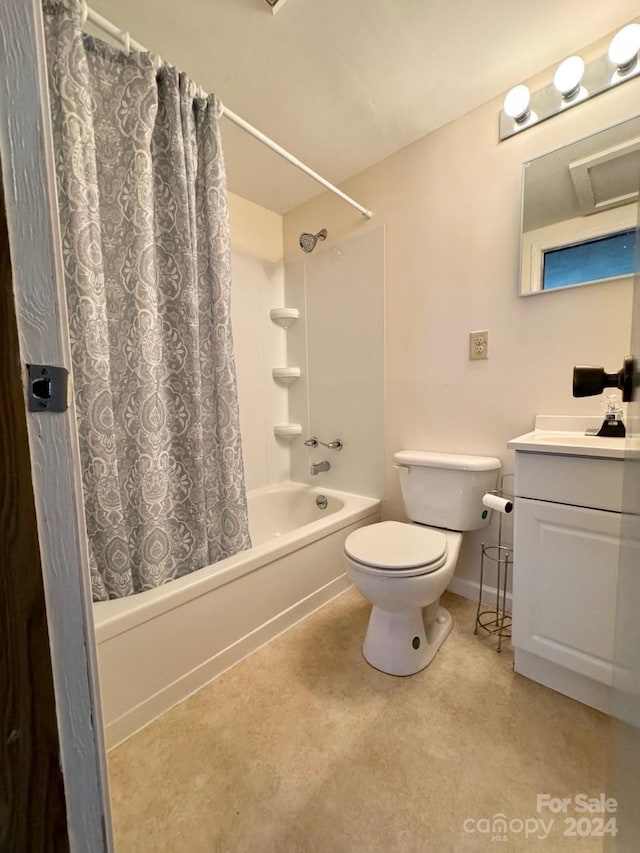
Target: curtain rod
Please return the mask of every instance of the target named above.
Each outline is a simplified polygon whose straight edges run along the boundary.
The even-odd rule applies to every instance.
[[[341,190],[313,170],[251,124],[221,103],[221,114],[294,166],[331,192],[356,209],[364,216],[368,218],[372,218],[372,212],[357,202]],[[143,52],[149,52],[145,46],[130,37],[129,33],[119,28],[103,16],[87,6],[87,18],[94,26],[121,42],[127,50],[133,50]]]

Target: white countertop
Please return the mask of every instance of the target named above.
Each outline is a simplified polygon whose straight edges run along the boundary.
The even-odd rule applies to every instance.
[[[584,434],[587,428],[599,428],[603,420],[602,416],[537,416],[534,430],[510,440],[507,445],[510,449],[528,452],[623,459],[630,449],[631,442],[636,447],[637,440],[601,437]]]

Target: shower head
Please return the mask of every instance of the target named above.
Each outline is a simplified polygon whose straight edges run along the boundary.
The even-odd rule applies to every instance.
[[[327,236],[327,229],[323,227],[317,234],[305,233],[301,234],[299,240],[299,244],[302,250],[307,253],[311,253],[314,249],[318,241],[324,241]]]

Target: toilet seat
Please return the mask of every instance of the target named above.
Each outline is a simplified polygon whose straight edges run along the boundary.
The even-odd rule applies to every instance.
[[[378,575],[393,577],[407,577],[428,574],[443,566],[447,558],[447,538],[443,532],[424,526],[393,521],[386,521],[360,528],[349,535],[345,542],[344,548],[346,556],[356,562],[362,570]]]

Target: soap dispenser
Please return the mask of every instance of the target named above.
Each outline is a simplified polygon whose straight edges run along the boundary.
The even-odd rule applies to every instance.
[[[605,403],[605,418],[602,425],[597,433],[598,436],[605,437],[625,437],[626,433],[625,425],[622,420],[622,406],[617,402],[615,393],[607,396]]]

